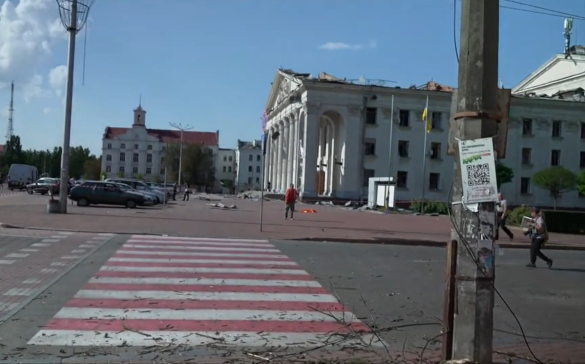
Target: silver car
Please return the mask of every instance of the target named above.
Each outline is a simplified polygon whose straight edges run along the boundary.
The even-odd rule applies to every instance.
[[[142,181],[133,179],[116,178],[106,179],[106,182],[109,182],[121,184],[126,184],[134,189],[139,191],[145,195],[152,196],[155,202],[155,204],[163,202],[165,199],[165,194],[151,189],[148,185]]]

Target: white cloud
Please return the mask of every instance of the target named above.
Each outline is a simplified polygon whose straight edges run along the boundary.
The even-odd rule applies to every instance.
[[[48,94],[43,88],[44,79],[39,70],[40,66],[50,57],[55,44],[67,40],[67,33],[60,23],[57,6],[53,0],[20,0],[17,5],[9,0],[4,0],[0,7],[0,83],[6,84],[13,80],[24,96],[25,100],[29,100],[34,97]]]
[[[60,65],[50,70],[48,76],[48,80],[50,85],[56,90],[57,96],[61,96],[63,90],[66,84],[68,71],[66,65]]]
[[[324,50],[330,51],[345,50],[359,50],[369,48],[377,48],[377,43],[374,39],[366,44],[351,44],[340,42],[328,42],[319,46],[319,49]]]

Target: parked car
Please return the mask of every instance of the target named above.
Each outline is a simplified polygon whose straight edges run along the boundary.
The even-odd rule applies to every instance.
[[[169,190],[164,188],[161,184],[159,184],[152,182],[144,182],[153,190],[157,190],[166,195],[167,200],[171,198],[172,196],[172,187],[170,191]]]
[[[128,185],[120,183],[115,184],[122,190],[140,194],[146,197],[144,198],[152,204],[152,205],[156,204],[155,198],[152,195],[143,193],[140,191],[133,188]]]
[[[160,203],[164,201],[167,195],[163,192],[150,187],[143,181],[135,179],[123,178],[110,178],[105,180],[107,182],[120,183],[128,185],[131,187],[144,193],[152,195],[155,199],[156,203]]]
[[[50,190],[54,194],[60,194],[60,179],[56,178],[41,178],[33,183],[27,185],[26,189],[29,194],[39,193],[42,195],[48,194]],[[68,186],[68,194],[71,189],[71,183]]]
[[[121,205],[130,208],[135,208],[138,206],[145,206],[152,205],[152,200],[146,198],[144,194],[135,192],[121,188],[115,183],[110,183],[102,181],[85,181],[84,183],[71,189],[69,196],[70,200],[77,202],[77,206],[85,207],[92,204]]]

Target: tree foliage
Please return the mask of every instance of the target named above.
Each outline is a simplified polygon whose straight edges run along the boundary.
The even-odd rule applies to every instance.
[[[563,167],[558,166],[554,166],[542,170],[534,174],[531,181],[539,188],[549,191],[550,195],[554,202],[554,209],[556,209],[558,199],[563,194],[571,191],[577,188],[577,175],[571,171]]]
[[[496,176],[498,189],[504,184],[512,182],[512,181],[514,177],[514,173],[513,169],[500,162],[496,162],[495,166],[496,168]]]
[[[40,174],[45,173],[53,177],[60,177],[62,148],[57,146],[51,150],[36,150],[30,149],[24,150],[19,136],[12,136],[6,143],[4,147],[4,152],[0,158],[0,170],[4,176],[7,174],[11,164],[24,164],[36,166]],[[99,178],[101,166],[101,159],[91,154],[89,149],[80,146],[70,148],[70,176],[74,178]]]
[[[585,169],[579,173],[577,178],[577,182],[576,186],[580,196],[585,196]]]
[[[213,186],[215,179],[215,171],[212,151],[204,146],[193,144],[183,145],[182,162],[182,176],[181,181],[195,186]],[[167,179],[170,181],[178,181],[179,162],[180,154],[180,143],[167,144],[164,154],[164,166],[167,170]]]

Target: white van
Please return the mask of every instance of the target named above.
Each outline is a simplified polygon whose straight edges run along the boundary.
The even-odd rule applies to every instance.
[[[20,164],[12,164],[9,169],[8,175],[7,177],[9,178],[8,187],[10,190],[19,189],[25,189],[27,184],[35,182],[38,178],[38,171],[35,166]]]

